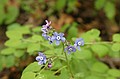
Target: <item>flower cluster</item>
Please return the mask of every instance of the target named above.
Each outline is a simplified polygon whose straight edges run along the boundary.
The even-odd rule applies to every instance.
[[[65,42],[66,39],[65,38],[63,33],[58,33],[53,31],[55,30],[50,26],[51,22],[48,22],[46,19],[46,25],[43,25],[41,29],[42,33],[43,31],[42,35],[44,38],[50,42],[50,44],[54,42],[55,41],[56,41],[56,45],[59,45],[61,41],[64,42]]]
[[[84,40],[81,38],[76,39],[74,43],[74,45],[70,45],[68,41],[66,39],[65,40],[64,33],[58,33],[54,31],[54,29],[50,26],[51,22],[48,22],[46,19],[46,24],[42,26],[41,31],[42,31],[42,35],[45,39],[49,41],[50,43],[51,44],[55,42],[56,45],[60,45],[61,42],[63,42],[65,46],[64,50],[65,48],[65,52],[69,52],[67,53],[69,54],[73,52],[76,52],[77,49],[80,50],[80,46],[83,46],[84,44]],[[37,60],[39,65],[43,65],[46,64],[47,60],[45,55],[43,53],[39,52],[39,56],[36,57],[36,61]],[[48,60],[48,68],[51,68],[52,64],[51,66],[51,62],[52,61]]]
[[[41,31],[43,32],[42,35],[44,38],[50,42],[50,44],[54,42],[55,40],[56,45],[60,45],[60,42],[63,42],[67,44],[65,44],[66,46],[65,51],[67,51],[69,55],[71,52],[75,52],[77,48],[79,50],[80,50],[80,46],[83,46],[84,44],[84,40],[81,38],[76,39],[76,40],[73,46],[68,44],[67,43],[67,41],[64,36],[64,33],[60,33],[54,32],[54,29],[50,26],[51,22],[48,22],[46,19],[46,25],[43,25]]]

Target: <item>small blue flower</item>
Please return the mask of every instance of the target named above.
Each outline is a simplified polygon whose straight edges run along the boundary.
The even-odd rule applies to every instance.
[[[80,46],[83,46],[84,45],[84,41],[83,38],[80,38],[76,39],[76,40],[74,44],[75,47],[79,50],[80,50]]]
[[[61,33],[54,32],[52,37],[51,40],[52,41],[56,41],[56,45],[59,45],[60,43],[60,41],[65,42],[66,38],[65,40],[65,37],[63,37],[64,35],[65,34]]]
[[[41,27],[41,31],[44,33],[47,33],[51,27],[50,24],[51,24],[51,20],[49,23],[46,19],[45,22],[46,20],[46,25],[43,25],[42,29]]]
[[[51,37],[46,34],[47,33],[42,33],[42,35],[47,41],[48,39],[51,45],[52,42]]]
[[[39,52],[39,54],[36,58],[36,60],[37,60],[39,65],[47,64],[46,63],[46,57],[43,53]]]
[[[69,55],[71,52],[76,52],[76,48],[74,46],[70,46],[70,45],[66,47],[65,50],[66,51],[67,51]]]

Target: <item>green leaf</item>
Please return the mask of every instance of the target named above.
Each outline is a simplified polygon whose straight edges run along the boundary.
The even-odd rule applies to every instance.
[[[96,0],[95,3],[95,8],[98,10],[102,9],[104,7],[106,0]]]
[[[55,8],[56,6],[56,10],[58,10],[58,11],[63,9],[65,7],[66,1],[67,0],[64,0],[60,1],[62,0],[57,0],[56,4]]]
[[[2,24],[5,18],[4,5],[2,4],[0,4],[0,24]],[[5,0],[2,0],[3,1]],[[1,1],[1,0],[0,0],[0,1]]]
[[[108,54],[109,50],[107,46],[103,45],[92,45],[91,48],[95,54],[96,53],[99,57],[103,57]]]
[[[108,72],[108,74],[114,77],[120,77],[120,70],[114,69],[110,69]]]
[[[15,31],[9,30],[11,31],[7,31],[6,34],[8,38],[13,39],[22,39],[23,38],[21,33],[17,31]]]
[[[92,75],[85,78],[86,79],[103,79],[105,78],[98,76],[94,76]]]
[[[36,72],[40,70],[41,66],[37,64],[39,63],[38,62],[34,62],[30,64],[24,69],[24,70],[22,74],[26,73],[27,72]]]
[[[59,59],[56,59],[53,64],[52,68],[50,68],[54,70],[58,69],[62,67],[62,64]]]
[[[81,37],[85,40],[83,41],[87,42],[100,41],[100,36],[99,38],[100,32],[98,29],[94,29],[87,31],[87,32],[82,34]]]
[[[69,28],[68,33],[68,37],[66,38],[71,39],[72,37],[76,37],[78,34],[78,30],[76,26],[77,26],[77,23],[73,23],[71,27]],[[73,34],[73,32],[74,32],[74,33]]]
[[[22,26],[18,23],[12,23],[14,24],[10,24],[7,28],[7,30],[13,30],[20,28]],[[17,31],[18,31],[19,30],[17,30]]]
[[[68,7],[66,11],[68,12],[66,13],[69,13],[75,10],[76,8],[76,6],[77,0],[71,0],[67,1],[67,7]]]
[[[31,33],[29,25],[25,25],[22,27],[17,28],[14,30],[18,31],[23,34],[30,34]]]
[[[32,40],[37,41],[43,41],[43,38],[39,35],[33,35],[32,38]]]
[[[11,6],[7,7],[8,14],[7,12],[6,16],[6,19],[5,23],[8,24],[14,21],[15,21],[15,20],[17,17],[19,13],[19,9],[17,7],[13,6]]]
[[[108,66],[103,63],[99,62],[95,62],[97,63],[94,63],[91,69],[93,71],[101,73],[106,73],[108,70],[109,69]]]
[[[60,79],[69,79],[70,76],[68,70],[65,68],[66,69],[62,69],[61,72],[60,77],[59,75]]]
[[[115,4],[109,1],[107,1],[107,3],[105,5],[104,9],[106,16],[110,19],[114,19],[116,11],[115,13],[116,10],[115,7]]]
[[[117,79],[114,77],[110,76],[105,79]]]
[[[113,41],[118,42],[120,42],[120,34],[114,34],[113,37]]]
[[[21,40],[13,40],[11,39],[5,42],[6,47],[7,46],[10,47],[14,47],[14,48],[22,44]]]
[[[42,74],[40,74],[36,77],[34,78],[36,79],[47,79],[47,77]]]
[[[13,48],[6,48],[2,50],[1,53],[3,55],[9,55],[14,53],[15,51],[15,49]]]
[[[40,28],[41,30],[41,27],[36,27],[31,30],[34,32],[41,32]]]
[[[75,57],[72,57],[71,61],[70,62],[71,69],[73,73],[82,73],[82,77],[83,77],[87,74],[88,70],[88,66],[87,68],[88,63],[87,65],[84,61],[79,60]],[[87,61],[86,60],[86,62],[87,62]]]
[[[115,51],[120,51],[120,44],[118,43],[114,43],[112,46],[112,50]]]
[[[25,51],[23,50],[16,50],[14,53],[15,56],[18,57],[22,57],[24,55]]]
[[[40,44],[38,43],[30,43],[27,48],[27,52],[30,54],[33,54],[33,52],[38,51],[40,51]]]
[[[6,67],[10,68],[10,67],[14,66],[15,62],[15,57],[11,55],[9,56],[7,56],[5,62],[6,60]]]
[[[74,56],[79,59],[88,59],[92,58],[92,52],[91,51],[86,49],[81,49],[83,50],[78,51],[80,50],[76,51],[76,53],[74,53]]]
[[[42,74],[46,77],[44,78],[51,79],[59,79],[57,76],[53,75],[53,71],[47,70],[43,70],[45,71],[42,71],[41,75]]]
[[[35,76],[36,74],[32,72],[27,72],[23,74],[22,73],[21,79],[35,79]]]

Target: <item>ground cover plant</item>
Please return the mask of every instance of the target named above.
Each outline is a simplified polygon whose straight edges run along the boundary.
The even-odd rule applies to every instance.
[[[0,79],[58,79],[115,79],[120,79],[120,17],[120,0],[0,0]]]

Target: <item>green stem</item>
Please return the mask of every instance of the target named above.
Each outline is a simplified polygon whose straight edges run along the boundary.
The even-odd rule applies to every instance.
[[[85,43],[86,45],[89,44],[112,44],[116,42],[110,42],[104,41],[106,42],[91,42]]]
[[[65,55],[66,60],[67,62],[67,66],[71,75],[72,78],[74,78],[74,76],[71,69],[69,64],[69,60],[68,60],[66,52],[64,52],[64,43],[63,46],[63,52]]]
[[[65,68],[66,67],[68,67],[66,65],[62,67],[53,73],[54,75],[60,71],[61,70]]]
[[[39,73],[40,73],[47,67],[48,63],[46,63],[44,67],[41,69]]]

